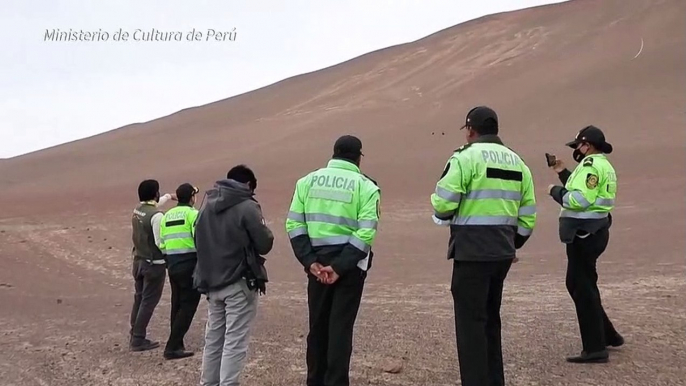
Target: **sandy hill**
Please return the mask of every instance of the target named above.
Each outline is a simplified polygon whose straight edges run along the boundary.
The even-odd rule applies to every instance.
[[[686,158],[686,33],[686,0],[573,0],[566,3],[489,16],[447,29],[417,41],[373,52],[329,68],[285,80],[262,89],[86,139],[0,162],[0,309],[12,311],[0,313],[0,378],[8,385],[197,385],[201,363],[206,302],[202,302],[185,344],[197,355],[181,362],[164,362],[160,351],[131,355],[126,348],[132,289],[130,211],[137,202],[136,188],[141,178],[157,178],[167,192],[186,180],[207,188],[237,162],[253,166],[259,178],[258,198],[276,237],[274,250],[268,255],[269,289],[261,304],[245,376],[245,386],[303,384],[307,319],[304,272],[292,255],[283,226],[295,179],[328,161],[334,140],[343,133],[359,134],[364,143],[363,169],[382,186],[382,213],[373,272],[369,275],[356,330],[352,385],[447,385],[458,379],[454,337],[453,303],[449,293],[451,263],[445,260],[446,229],[433,226],[429,198],[449,154],[465,140],[459,129],[468,110],[477,103],[490,105],[500,113],[503,139],[530,163],[537,187],[539,220],[535,232],[508,276],[503,302],[503,346],[507,385],[676,385],[686,377],[684,253]],[[610,245],[598,263],[603,304],[628,343],[611,354],[612,365],[581,369],[563,360],[581,348],[573,306],[565,286],[566,258],[556,230],[559,206],[543,193],[547,185],[558,180],[544,165],[544,152],[555,152],[572,167],[571,151],[562,145],[587,123],[601,126],[616,149],[611,157],[620,181]],[[168,334],[169,287],[150,324],[150,338],[164,342]],[[388,357],[403,361],[400,374],[383,373]]]
[[[296,177],[325,163],[336,136],[349,132],[362,137],[365,151],[364,169],[381,183],[387,203],[397,200],[426,200],[448,154],[464,140],[458,129],[468,108],[477,104],[488,104],[500,112],[503,138],[529,161],[537,172],[543,172],[543,152],[552,151],[567,157],[561,144],[586,124],[593,123],[604,129],[617,150],[615,157],[619,163],[640,157],[657,168],[661,159],[683,153],[686,43],[686,2],[675,0],[577,0],[566,3],[488,16],[456,26],[411,43],[383,49],[319,71],[297,76],[255,91],[144,123],[131,125],[101,135],[2,162],[0,178],[4,193],[14,197],[42,198],[54,191],[86,199],[106,194],[111,198],[106,205],[129,205],[135,200],[135,186],[141,178],[157,177],[167,191],[187,180],[206,188],[234,164],[244,161],[258,172],[261,199],[283,208]],[[683,170],[684,161],[673,164]],[[659,151],[662,156],[648,158]],[[631,178],[630,169],[622,173]]]

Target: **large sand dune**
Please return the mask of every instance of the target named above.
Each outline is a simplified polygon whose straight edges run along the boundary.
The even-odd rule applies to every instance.
[[[283,225],[296,178],[326,163],[339,134],[357,134],[364,142],[363,170],[378,181],[382,189],[382,217],[375,258],[358,320],[352,378],[359,385],[456,385],[458,376],[449,285],[451,263],[445,260],[446,230],[432,225],[429,198],[449,154],[464,141],[458,129],[470,107],[485,103],[500,113],[502,138],[531,165],[538,193],[539,224],[507,280],[503,308],[503,337],[508,385],[686,385],[686,301],[684,297],[686,122],[686,2],[679,0],[574,0],[566,3],[489,16],[452,27],[417,41],[373,52],[329,68],[295,77],[255,91],[86,139],[0,162],[0,191],[4,203],[0,216],[0,377],[2,385],[189,385],[198,382],[200,356],[174,363],[162,361],[161,351],[131,354],[126,349],[132,286],[130,278],[130,211],[136,203],[136,186],[142,178],[157,178],[166,192],[187,180],[205,189],[237,162],[252,165],[259,178],[258,198],[277,237],[275,251],[267,257],[271,283],[262,303],[246,372],[246,385],[291,385],[304,383],[305,276],[291,253]],[[606,365],[583,367],[566,364],[563,357],[581,350],[573,307],[564,285],[565,256],[557,237],[557,206],[543,191],[557,179],[544,165],[544,152],[556,153],[571,165],[571,153],[562,145],[587,123],[601,127],[616,150],[611,156],[621,184],[609,248],[599,264],[601,289],[606,309],[628,341]],[[168,287],[151,325],[151,337],[164,341],[168,332]],[[206,308],[202,302],[186,345],[200,354]],[[380,371],[389,358],[404,362],[403,373],[391,375]]]

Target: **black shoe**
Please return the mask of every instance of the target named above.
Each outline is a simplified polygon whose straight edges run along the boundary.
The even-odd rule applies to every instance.
[[[607,342],[607,346],[615,347],[619,347],[623,345],[624,343],[624,338],[618,333],[613,336],[613,337],[608,339]]]
[[[190,352],[182,350],[175,350],[177,351],[165,352],[164,353],[164,358],[168,360],[179,359],[181,359],[193,356],[195,354],[192,352]]]
[[[132,341],[130,345],[130,350],[134,352],[138,352],[150,350],[157,348],[160,346],[159,342],[154,342],[147,339],[144,339],[144,340],[137,342]]]
[[[607,363],[609,360],[609,354],[607,350],[600,351],[589,353],[582,351],[580,355],[571,357],[567,357],[567,362],[574,363]]]

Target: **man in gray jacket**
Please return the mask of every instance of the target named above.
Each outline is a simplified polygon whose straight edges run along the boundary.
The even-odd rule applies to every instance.
[[[199,291],[207,294],[208,310],[201,380],[203,386],[226,386],[239,384],[239,378],[247,354],[250,331],[257,311],[258,289],[263,288],[266,277],[261,256],[270,252],[273,245],[273,234],[266,225],[259,203],[253,198],[257,183],[253,172],[244,165],[238,165],[229,171],[226,179],[217,181],[213,189],[207,191],[206,199],[200,209],[196,223],[195,241],[197,252],[196,282]]]

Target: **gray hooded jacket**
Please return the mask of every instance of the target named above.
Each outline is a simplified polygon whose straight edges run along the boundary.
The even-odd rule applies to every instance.
[[[216,181],[214,188],[209,190],[201,207],[196,221],[195,240],[198,261],[196,266],[195,283],[200,291],[218,290],[236,282],[247,274],[249,254],[264,255],[270,252],[273,246],[273,236],[263,217],[259,203],[253,198],[254,194],[247,185],[230,179]]]

